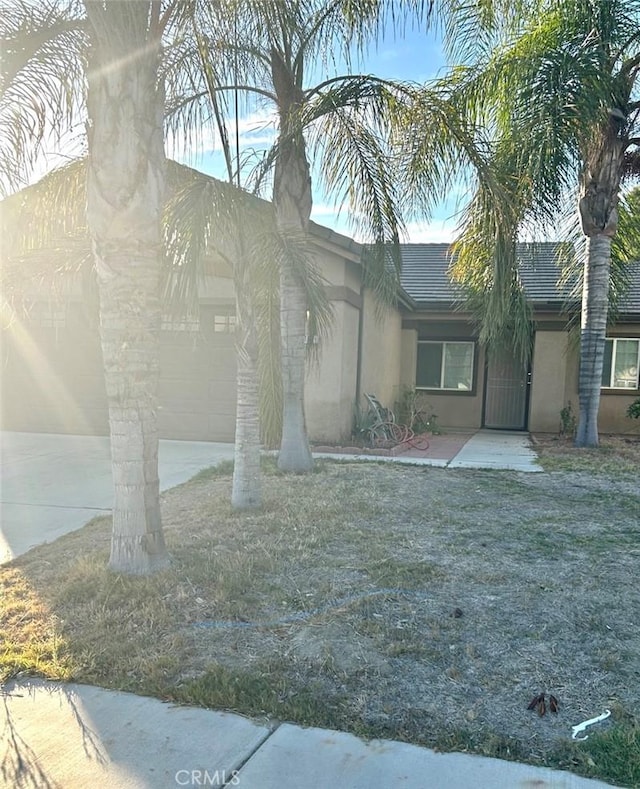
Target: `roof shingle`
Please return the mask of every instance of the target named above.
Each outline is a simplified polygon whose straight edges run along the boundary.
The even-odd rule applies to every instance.
[[[444,305],[459,301],[463,296],[462,288],[449,280],[448,271],[452,258],[450,244],[402,244],[402,264],[401,283],[403,288],[417,305]],[[566,245],[550,242],[541,242],[533,244],[519,244],[517,250],[521,280],[529,300],[535,305],[563,305],[577,292],[578,274],[570,281],[563,281],[561,255],[566,254]],[[629,287],[620,302],[618,309],[620,314],[640,314],[640,261],[629,266],[627,271]]]

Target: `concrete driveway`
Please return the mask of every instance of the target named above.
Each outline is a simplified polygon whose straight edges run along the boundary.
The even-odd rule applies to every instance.
[[[0,563],[10,560],[36,545],[52,541],[64,534],[79,528],[93,517],[110,512],[112,504],[112,485],[108,437],[8,432],[2,432],[0,443]],[[159,454],[160,489],[164,490],[186,481],[200,470],[233,457],[234,444],[161,440]]]

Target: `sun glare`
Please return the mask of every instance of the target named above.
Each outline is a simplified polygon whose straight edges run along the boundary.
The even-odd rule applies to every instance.
[[[27,367],[38,387],[39,393],[55,415],[60,426],[60,432],[81,433],[89,434],[93,433],[93,427],[89,424],[83,411],[58,373],[53,367],[19,316],[14,316],[7,331],[10,332],[22,364]]]

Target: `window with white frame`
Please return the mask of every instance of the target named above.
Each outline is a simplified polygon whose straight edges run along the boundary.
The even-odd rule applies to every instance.
[[[451,391],[471,391],[473,387],[473,380],[475,343],[466,341],[418,341],[417,354],[416,381],[416,388],[423,389],[437,389]]]
[[[197,333],[200,329],[200,321],[198,315],[190,315],[182,317],[177,317],[171,314],[162,315],[161,326],[162,331],[180,332],[186,332]]]
[[[52,328],[57,329],[66,327],[67,321],[67,304],[56,302],[36,302],[30,309],[31,320],[37,325],[43,328]]]
[[[625,389],[640,389],[639,373],[640,367],[640,338],[610,338],[605,341],[605,348],[602,381],[602,388]]]
[[[232,333],[235,331],[236,321],[235,315],[231,314],[214,314],[214,332],[219,333]]]

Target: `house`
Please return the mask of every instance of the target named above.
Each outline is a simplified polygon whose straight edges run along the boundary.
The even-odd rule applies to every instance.
[[[382,317],[377,314],[370,294],[359,291],[358,269],[344,266],[356,278],[334,291],[333,298],[341,301],[341,316],[331,345],[325,349],[320,369],[310,372],[307,389],[307,419],[311,437],[336,441],[348,433],[349,404],[362,403],[363,393],[375,393],[384,404],[393,406],[404,389],[416,389],[423,411],[437,414],[439,425],[449,428],[466,429],[488,428],[558,433],[561,423],[561,411],[570,403],[574,415],[578,410],[578,354],[577,333],[568,331],[567,305],[572,303],[576,314],[579,306],[571,284],[562,284],[557,244],[540,243],[518,247],[520,277],[532,308],[535,332],[532,358],[527,366],[508,353],[489,355],[479,343],[470,315],[460,310],[461,294],[449,279],[450,247],[445,244],[414,244],[402,246],[402,294],[396,309],[388,309]],[[626,433],[635,427],[626,415],[627,408],[640,394],[640,263],[629,268],[627,290],[618,307],[617,322],[608,332],[599,419],[600,432]],[[325,385],[339,380],[341,401],[337,402],[334,388]],[[334,242],[348,246],[349,242],[331,233]]]
[[[412,245],[403,248],[402,284],[413,303],[402,314],[402,344],[404,364],[400,378],[403,385],[415,386],[432,405],[442,424],[461,427],[557,432],[560,426],[560,411],[570,404],[575,415],[578,410],[578,332],[569,332],[567,308],[579,317],[579,299],[570,283],[562,284],[561,267],[558,262],[558,245],[550,243],[518,246],[520,278],[532,310],[534,324],[533,355],[527,367],[509,353],[489,354],[478,343],[468,316],[455,309],[460,297],[447,275],[449,251],[446,245]],[[600,432],[627,432],[633,427],[626,415],[627,407],[640,395],[639,374],[640,350],[640,264],[629,268],[628,289],[619,304],[616,324],[608,333],[599,418]]]
[[[437,414],[439,426],[452,429],[485,428],[558,432],[561,410],[570,403],[576,414],[578,357],[563,311],[570,293],[567,286],[560,286],[555,244],[519,247],[521,278],[532,306],[535,325],[533,356],[528,367],[507,354],[489,356],[479,342],[469,315],[460,310],[460,294],[448,279],[449,247],[443,244],[415,244],[402,246],[402,291],[396,307],[380,310],[362,280],[361,247],[351,239],[312,222],[312,237],[318,264],[326,280],[335,319],[331,336],[322,346],[319,363],[309,367],[306,390],[306,416],[311,439],[324,442],[341,442],[352,434],[355,403],[362,404],[365,393],[374,393],[385,405],[392,406],[405,388],[416,388],[425,410]],[[108,433],[107,404],[103,379],[96,304],[74,284],[52,296],[51,287],[32,280],[29,291],[30,309],[2,328],[2,430],[100,434]],[[199,316],[186,320],[165,319],[161,328],[160,433],[165,438],[222,441],[233,441],[235,406],[234,294],[230,269],[221,261],[212,269],[201,286]],[[625,415],[628,406],[640,395],[640,264],[630,268],[630,285],[607,341],[599,424],[601,432],[628,432],[635,426]]]

